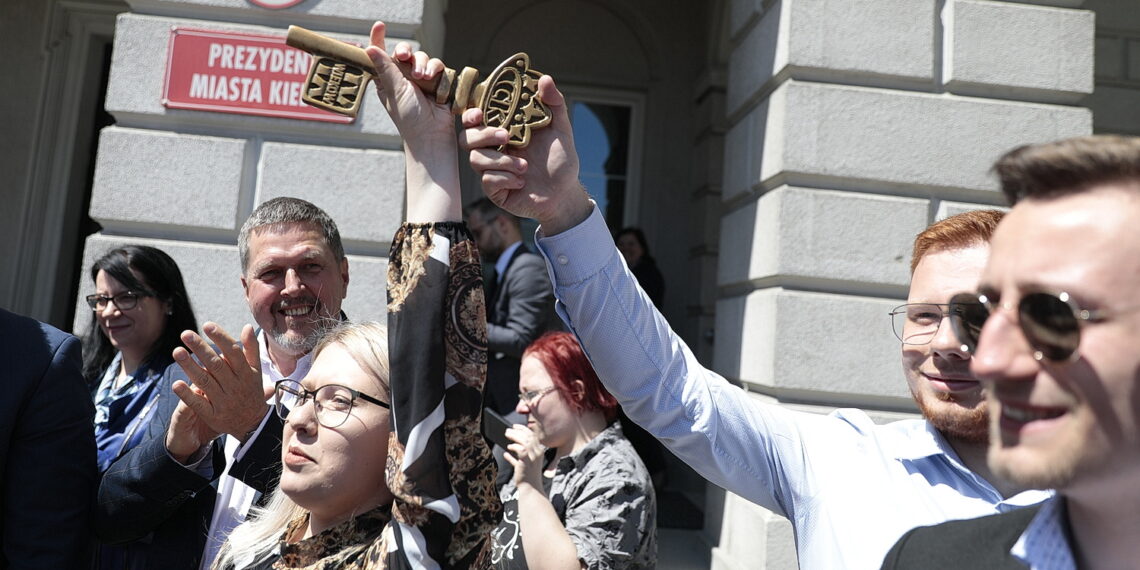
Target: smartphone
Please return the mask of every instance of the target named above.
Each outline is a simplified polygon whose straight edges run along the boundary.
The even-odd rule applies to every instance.
[[[511,422],[490,408],[484,408],[482,431],[484,436],[493,443],[505,449],[513,442],[506,437],[505,433],[507,429],[512,426]]]

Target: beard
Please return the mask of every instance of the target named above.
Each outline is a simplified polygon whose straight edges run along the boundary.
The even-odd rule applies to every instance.
[[[1096,452],[1086,453],[1090,446],[1097,447],[1084,437],[1077,435],[1082,430],[1074,427],[1057,436],[1051,445],[1051,449],[1041,450],[1019,450],[1020,441],[1015,437],[1008,436],[1000,430],[1000,407],[995,406],[991,427],[995,436],[990,442],[987,459],[992,471],[998,476],[1028,488],[1047,489],[1071,488],[1075,482],[1087,475],[1115,471],[1106,467],[1111,458],[1107,455],[1097,456]]]
[[[922,414],[931,424],[948,438],[974,444],[985,443],[989,441],[989,414],[984,401],[974,408],[966,408],[955,403],[950,395],[946,399],[920,394],[913,395]]]
[[[305,334],[299,334],[295,331],[275,329],[269,332],[274,341],[283,349],[292,355],[303,355],[312,351],[327,332],[339,324],[339,319],[331,316],[316,316],[313,321],[311,329]],[[316,311],[318,315],[323,312],[319,304]]]

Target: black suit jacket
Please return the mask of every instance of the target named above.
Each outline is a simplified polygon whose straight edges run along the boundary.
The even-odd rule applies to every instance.
[[[59,569],[84,568],[90,563],[91,543],[91,520],[94,492],[98,479],[93,423],[94,407],[81,371],[81,346],[76,338],[35,320],[0,310],[0,362],[4,363],[0,377],[0,557],[0,568],[22,569],[26,568]]]
[[[903,535],[887,555],[883,564],[882,569],[905,569],[1024,570],[1025,566],[1010,554],[1010,550],[1040,509],[1040,504],[1001,514],[971,519],[951,521],[936,525],[915,528]]]
[[[170,457],[165,448],[165,434],[179,400],[170,387],[179,378],[189,383],[179,365],[171,364],[160,381],[158,401],[144,441],[113,463],[104,475],[99,487],[96,515],[96,532],[99,539],[110,544],[129,544],[137,568],[170,569],[196,569],[200,562],[216,497],[217,480],[225,469],[223,437],[215,441],[210,451],[214,477],[204,477],[178,463]],[[282,421],[267,407],[268,419],[242,458],[231,467],[228,473],[264,494],[275,485],[280,472]]]
[[[546,331],[556,327],[557,318],[554,312],[554,298],[545,263],[539,255],[529,252],[523,244],[513,253],[505,271],[488,302],[488,366],[485,390],[485,405],[502,414],[514,411],[518,398],[519,365],[521,356],[526,347]]]

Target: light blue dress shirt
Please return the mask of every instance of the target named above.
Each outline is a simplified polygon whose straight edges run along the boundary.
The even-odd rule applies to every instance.
[[[790,519],[794,528],[800,565],[804,569],[879,568],[886,553],[902,534],[917,526],[1008,511],[1047,499],[1049,492],[1029,491],[1004,500],[994,487],[965,467],[938,431],[924,420],[906,420],[878,426],[861,410],[841,409],[827,416],[795,411],[758,401],[701,364],[644,295],[617,250],[596,206],[590,218],[566,232],[545,238],[539,230],[536,243],[546,259],[557,299],[557,312],[578,337],[601,379],[632,419],[660,439],[669,449],[711,482]]]
[[[1011,549],[1011,554],[1023,562],[1030,570],[1076,570],[1076,563],[1067,538],[1064,501],[1059,495],[1044,504]]]

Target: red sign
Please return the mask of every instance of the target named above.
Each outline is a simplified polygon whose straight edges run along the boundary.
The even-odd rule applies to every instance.
[[[302,102],[301,95],[307,76],[311,57],[308,53],[286,45],[284,37],[255,34],[176,28],[171,31],[162,103],[169,108],[187,109],[345,123],[350,123],[355,119],[310,106]]]

